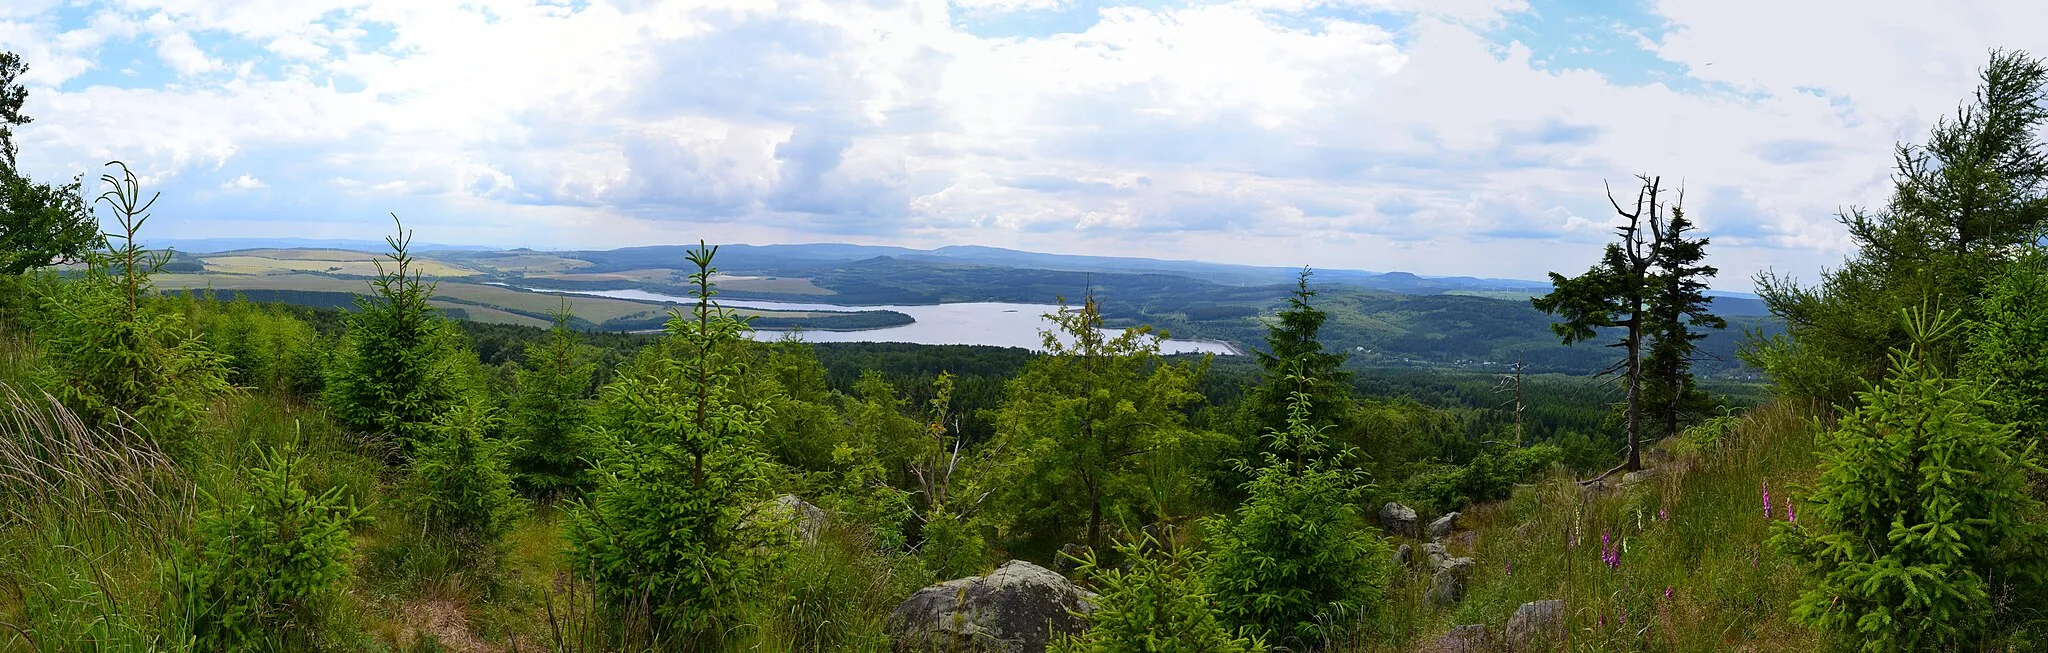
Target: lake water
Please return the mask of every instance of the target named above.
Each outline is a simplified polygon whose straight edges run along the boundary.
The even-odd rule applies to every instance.
[[[810,342],[893,342],[923,344],[959,344],[1015,347],[1042,350],[1041,330],[1055,327],[1044,315],[1058,310],[1054,305],[983,302],[926,305],[851,306],[830,304],[721,299],[717,302],[728,307],[796,311],[846,311],[887,310],[907,314],[916,321],[910,325],[858,331],[802,331],[803,339]],[[1161,342],[1161,353],[1211,353],[1233,355],[1238,352],[1222,342],[1174,339]],[[550,291],[644,301],[690,304],[694,300],[639,290],[628,289],[596,291]],[[755,340],[772,341],[783,337],[783,331],[754,331]],[[1113,334],[1120,331],[1104,329]]]

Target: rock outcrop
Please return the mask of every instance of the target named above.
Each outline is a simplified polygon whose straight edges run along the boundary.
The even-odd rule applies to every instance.
[[[827,517],[824,510],[793,495],[784,494],[775,498],[761,511],[769,518],[775,520],[787,520],[793,527],[793,535],[805,545],[815,544],[826,523]]]
[[[1641,482],[1652,479],[1657,475],[1657,470],[1653,468],[1644,469],[1624,474],[1621,480],[1621,485],[1624,487],[1632,486]]]
[[[1432,578],[1431,586],[1427,594],[1428,601],[1436,605],[1442,606],[1454,604],[1462,600],[1476,564],[1472,558],[1460,557],[1445,561]]]
[[[1505,629],[1505,641],[1510,651],[1534,651],[1541,650],[1562,633],[1566,611],[1564,600],[1545,600],[1526,603],[1520,606],[1510,618]]]
[[[1419,527],[1417,513],[1412,509],[1395,502],[1389,502],[1379,511],[1379,519],[1382,528],[1389,534],[1410,537],[1419,537]]]
[[[1028,562],[1013,559],[986,576],[953,580],[919,590],[892,612],[885,627],[898,653],[934,651],[988,653],[1042,653],[1057,636],[1084,631],[1087,622],[1079,615],[1092,611],[1092,594],[1081,590],[1063,576]]]
[[[1486,627],[1482,624],[1456,626],[1435,640],[1417,649],[1416,653],[1485,653],[1491,651],[1491,642]]]
[[[1425,571],[1433,573],[1440,569],[1450,558],[1444,545],[1440,543],[1430,542],[1421,545],[1421,550],[1426,564]]]
[[[1457,512],[1450,512],[1429,523],[1427,532],[1430,539],[1439,541],[1449,536],[1456,529],[1456,521],[1461,513]]]

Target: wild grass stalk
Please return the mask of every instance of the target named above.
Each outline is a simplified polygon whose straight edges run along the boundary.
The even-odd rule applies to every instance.
[[[1353,651],[1409,651],[1460,624],[1484,624],[1498,637],[1517,607],[1532,600],[1563,599],[1567,605],[1565,637],[1538,650],[1601,651],[1805,651],[1818,647],[1816,635],[1788,619],[1802,579],[1792,562],[1766,546],[1772,522],[1787,519],[1785,503],[1799,500],[1783,492],[1815,474],[1813,440],[1819,412],[1803,406],[1776,405],[1753,411],[1719,441],[1686,449],[1683,455],[1651,455],[1656,473],[1626,487],[1612,479],[1596,488],[1583,487],[1564,475],[1520,490],[1509,500],[1472,508],[1460,519],[1467,531],[1448,540],[1451,556],[1473,556],[1478,563],[1464,600],[1451,607],[1431,608],[1419,599],[1430,581],[1427,572],[1404,573],[1390,589],[1390,606],[1383,638],[1340,648]],[[1759,492],[1768,482],[1776,508],[1766,515]]]
[[[165,557],[190,523],[195,488],[174,463],[150,444],[151,439],[120,428],[90,426],[49,395],[33,398],[0,381],[0,588],[0,649],[61,650],[140,650],[159,647],[155,616],[159,601],[157,561]]]

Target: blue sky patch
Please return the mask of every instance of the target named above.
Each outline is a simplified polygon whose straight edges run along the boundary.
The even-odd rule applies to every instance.
[[[1667,84],[1685,78],[1684,66],[1661,58],[1642,41],[1658,42],[1670,31],[1665,18],[1653,12],[1647,0],[1531,0],[1529,10],[1509,15],[1505,23],[1490,34],[1501,51],[1511,42],[1518,42],[1529,48],[1531,66],[1552,73],[1570,70],[1593,70],[1616,85],[1637,86],[1663,82]]]

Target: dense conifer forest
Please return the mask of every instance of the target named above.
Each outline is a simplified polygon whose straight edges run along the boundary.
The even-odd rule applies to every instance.
[[[1709,216],[1690,216],[1670,182],[1649,174],[1607,191],[1618,229],[1602,256],[1534,300],[1560,341],[1611,357],[1600,376],[1370,368],[1323,344],[1322,285],[1305,269],[1250,357],[1164,355],[1151,325],[1114,329],[1093,294],[1059,298],[1041,349],[751,340],[749,320],[720,305],[717,246],[688,250],[690,305],[669,312],[657,333],[594,332],[575,325],[566,302],[549,328],[468,322],[437,306],[402,222],[361,292],[309,306],[273,295],[159,291],[151,282],[179,259],[137,243],[157,222],[154,193],[117,161],[93,184],[27,180],[0,129],[0,650],[390,651],[2034,651],[2048,645],[2048,475],[2039,450],[2048,419],[2048,147],[2048,63],[2022,52],[1997,51],[1980,71],[1979,89],[1921,143],[1900,146],[1891,201],[1841,215],[1857,253],[1813,284],[1766,274],[1756,285],[1782,330],[1750,332],[1739,360],[1769,378],[1766,387],[1695,376],[1702,339],[1729,326],[1703,294],[1715,271]],[[0,57],[0,118],[21,125],[20,61]]]

